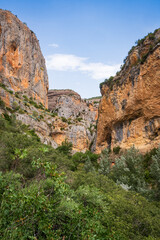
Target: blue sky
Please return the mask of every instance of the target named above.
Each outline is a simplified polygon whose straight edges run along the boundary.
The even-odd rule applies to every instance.
[[[130,48],[134,45],[136,40],[141,38],[160,27],[160,0],[154,0],[94,0],[31,0],[24,1],[22,0],[0,0],[0,8],[9,10],[16,15],[22,22],[26,22],[29,28],[35,32],[40,44],[44,56],[46,60],[48,72],[50,89],[56,88],[57,89],[72,89],[78,92],[84,98],[100,95],[99,88],[99,83],[111,75],[114,75],[119,68],[127,54]]]

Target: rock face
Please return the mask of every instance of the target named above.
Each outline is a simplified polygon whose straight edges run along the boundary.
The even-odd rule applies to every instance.
[[[71,142],[72,142],[74,151],[85,151],[90,148],[92,144],[95,137],[96,127],[96,122],[98,114],[98,110],[99,98],[97,101],[89,100],[82,100],[79,94],[71,90],[49,90],[48,95],[48,99],[49,109],[55,113],[61,120],[56,121],[55,129],[52,134],[52,139],[59,145],[66,139]]]
[[[23,23],[14,15],[8,11],[0,10],[0,82],[5,84],[9,89],[15,92],[23,92],[30,97],[41,103],[46,107],[48,107],[48,100],[47,96],[48,88],[48,78],[45,63],[45,61],[40,49],[39,43],[34,33]]]
[[[62,90],[49,90],[48,93],[48,109],[52,110],[55,109],[57,104],[58,104],[59,98],[61,98],[63,96],[67,97],[66,96],[72,97],[72,95],[75,99],[80,100],[81,100],[81,98],[79,94],[72,90],[68,89],[64,89]]]
[[[101,88],[102,98],[99,107],[99,114],[97,130],[97,136],[96,149],[98,153],[104,148],[111,147],[112,150],[115,146],[119,146],[124,149],[130,148],[133,145],[143,152],[145,152],[160,144],[160,28],[143,39],[138,41],[137,46],[131,49],[122,69],[113,79],[111,78],[107,81],[101,84]]]
[[[80,95],[72,90],[66,89],[68,90],[49,90],[48,93],[48,106],[49,110],[56,112],[57,112],[58,116],[67,118],[74,117],[72,118],[80,117],[91,122],[97,120],[98,114],[98,109],[99,99],[95,101],[88,99],[84,99],[86,100],[81,99]]]
[[[73,151],[87,151],[91,146],[95,136],[96,122],[98,111],[98,103],[95,104],[91,101],[87,100],[85,101],[81,99],[80,95],[70,90],[59,90],[49,91],[48,97],[48,79],[45,62],[40,49],[39,43],[34,33],[23,23],[15,16],[8,11],[0,10],[0,113],[6,116],[6,114],[11,115],[14,113],[16,119],[29,126],[29,128],[34,130],[43,143],[52,145],[55,148],[62,143],[66,139],[73,143]],[[49,98],[49,110],[45,109],[48,107],[48,98]]]
[[[51,145],[56,148],[63,143],[66,139],[73,144],[73,152],[81,151],[84,152],[92,147],[93,141],[95,137],[96,127],[96,121],[98,108],[96,104],[90,103],[91,100],[86,100],[86,102],[79,97],[79,101],[72,96],[64,95],[58,97],[60,105],[56,105],[52,112],[44,107],[43,105],[32,100],[25,95],[21,93],[14,93],[8,89],[6,85],[0,86],[0,114],[6,114],[10,115],[14,114],[17,120],[20,120],[23,124],[28,125],[30,129],[34,129],[36,133],[40,139],[43,143]],[[71,108],[72,104],[72,111],[73,115],[68,115],[67,109],[67,102]]]

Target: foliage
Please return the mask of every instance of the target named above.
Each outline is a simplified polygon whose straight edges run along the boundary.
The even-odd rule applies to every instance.
[[[159,163],[160,155],[160,148],[151,150],[152,151],[144,155],[140,154],[133,146],[132,148],[128,150],[124,153],[118,158],[114,160],[114,164],[112,167],[112,160],[108,150],[104,150],[101,154],[101,157],[99,167],[99,173],[107,176],[115,181],[116,183],[121,185],[124,189],[129,190],[135,191],[152,200],[160,201],[160,186],[159,182],[160,176],[159,172],[160,166],[160,161]]]
[[[5,104],[1,97],[0,98],[0,107],[1,109],[5,109]]]
[[[61,118],[63,122],[67,122],[67,119],[65,117],[61,117]]]
[[[3,173],[0,173],[0,239],[6,240],[10,239],[14,240],[21,239],[35,239],[40,240],[44,239],[87,240],[101,240],[156,239],[160,239],[159,220],[160,210],[158,202],[150,202],[145,198],[134,192],[125,190],[118,186],[109,178],[113,178],[114,167],[111,168],[107,161],[111,161],[111,157],[108,150],[103,151],[100,156],[89,151],[82,153],[77,153],[71,156],[71,145],[66,141],[58,149],[54,149],[41,143],[33,130],[26,126],[15,120],[14,116],[9,116],[4,117],[0,116],[0,169]],[[143,176],[143,168],[146,170],[151,169],[152,183],[156,192],[159,170],[158,170],[160,155],[160,150],[156,150],[154,153],[146,155],[144,160],[140,166]],[[124,163],[126,168],[130,169],[130,175],[134,173],[134,177],[128,177],[128,181],[133,180],[136,175],[138,179],[140,172],[138,165],[143,158],[135,149],[131,149],[120,157],[125,159]],[[100,167],[101,171],[97,171],[99,164],[99,157],[100,157]],[[137,186],[135,180],[133,186]],[[118,179],[121,179],[118,174]]]
[[[56,117],[58,114],[56,112],[52,112],[51,115],[52,117]]]
[[[101,83],[100,83],[99,87],[100,87],[101,90],[103,85],[103,84],[107,84],[110,88],[111,91],[113,87],[113,81],[114,77],[112,76],[111,75],[109,79],[105,79],[105,81]]]
[[[20,109],[20,106],[19,105],[15,100],[12,105],[13,109],[16,111]]]
[[[24,100],[27,106],[29,105],[27,104],[30,104],[34,106],[35,108],[45,110],[44,105],[41,103],[36,104],[38,103],[34,101],[32,97],[30,97],[30,99],[25,95],[23,95]],[[48,110],[47,108],[46,110]]]
[[[152,188],[154,196],[154,197],[156,200],[160,200],[160,147],[159,147],[156,152],[156,154],[152,156],[152,162],[150,167],[152,180],[153,190]]]
[[[101,156],[99,167],[99,170],[98,170],[100,174],[107,175],[110,173],[111,169],[111,162],[109,154],[109,150],[107,149],[106,149],[102,151]]]
[[[115,147],[113,148],[113,152],[116,154],[120,154],[119,153],[121,149],[120,146]]]
[[[11,94],[13,94],[13,91],[8,89],[7,87],[4,83],[0,82],[0,87],[2,88]]]
[[[90,151],[86,151],[85,153],[79,152],[75,153],[72,157],[72,160],[74,164],[74,169],[77,170],[83,168],[86,163],[86,171],[88,171],[87,168],[88,163],[91,167],[92,168],[96,168],[97,170],[98,166],[98,161],[99,155],[95,154]]]
[[[62,142],[62,145],[57,148],[58,151],[63,153],[69,156],[71,155],[72,148],[72,144],[73,143],[69,142],[68,141],[66,138],[64,142]]]
[[[106,197],[105,207],[107,207],[107,214],[105,214],[101,220],[107,224],[110,230],[116,233],[118,232],[118,236],[123,239],[150,239],[149,236],[155,238],[160,236],[158,215],[160,211],[159,207],[148,201],[144,198],[138,194],[124,190],[120,187],[116,186],[113,181],[108,179],[107,176],[100,175],[95,172],[90,172],[86,174],[86,173],[82,171],[75,173],[75,179],[73,183],[73,188],[77,189],[81,186],[94,186],[94,188],[98,189],[101,194],[103,193],[103,197]],[[104,202],[100,204],[103,209]],[[97,193],[95,199],[99,196]]]
[[[113,167],[113,173],[112,178],[121,184],[127,185],[126,186],[130,189],[139,192],[145,192],[146,188],[146,184],[144,176],[143,161],[142,156],[134,147],[130,149],[127,152],[119,158],[115,160],[115,164]]]

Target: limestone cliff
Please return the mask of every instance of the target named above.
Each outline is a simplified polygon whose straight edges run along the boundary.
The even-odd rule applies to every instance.
[[[59,145],[66,139],[71,142],[72,142],[74,151],[85,151],[90,148],[92,144],[95,137],[96,127],[96,122],[98,114],[98,109],[99,99],[95,100],[96,101],[84,99],[86,100],[81,99],[80,95],[75,92],[71,90],[49,90],[48,97],[49,109],[55,113],[59,118],[56,123],[54,131],[52,133],[52,139]]]
[[[97,130],[97,141],[96,146],[97,152],[101,151],[103,148],[120,146],[121,148],[126,149],[133,145],[137,148],[144,152],[158,146],[160,143],[160,28],[153,33],[148,34],[144,39],[138,41],[137,46],[133,47],[129,53],[128,57],[126,58],[121,70],[115,77],[108,80],[101,84],[101,88],[102,98],[99,107],[99,114]]]
[[[97,108],[98,100],[94,103],[89,103],[93,100],[81,100],[80,95],[79,98],[80,102],[77,103],[76,97],[64,95],[58,96],[59,101],[51,111],[47,109],[40,103],[30,98],[22,93],[15,93],[8,89],[6,85],[0,85],[0,114],[5,116],[14,114],[17,120],[19,120],[24,124],[29,126],[29,128],[35,130],[35,131],[43,143],[51,145],[56,148],[63,143],[66,139],[73,144],[73,152],[80,151],[84,152],[89,149],[90,149],[92,144],[95,137],[96,127],[96,122],[98,107]],[[68,115],[67,110],[70,108],[73,115]],[[67,104],[70,106],[67,109]]]
[[[48,78],[45,63],[45,61],[40,49],[39,43],[34,33],[23,23],[14,15],[11,12],[2,10],[0,8],[0,83],[4,83],[9,89],[15,92],[23,92],[30,97],[34,98],[37,102],[41,102],[46,108],[48,105],[48,100],[47,96],[48,88]]]
[[[35,131],[43,143],[50,144],[55,148],[62,143],[66,139],[73,143],[73,151],[84,151],[88,150],[92,143],[95,136],[96,122],[98,110],[98,102],[94,103],[89,100],[82,100],[80,95],[70,90],[59,90],[49,91],[48,96],[48,78],[44,59],[40,49],[39,43],[34,33],[14,15],[8,11],[0,10],[0,112],[4,117],[10,115],[14,114],[15,118],[30,127],[28,128],[35,130]],[[48,105],[48,98],[49,98],[49,110],[47,109]]]

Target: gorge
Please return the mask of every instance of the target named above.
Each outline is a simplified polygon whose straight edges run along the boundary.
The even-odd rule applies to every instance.
[[[112,149],[117,146],[123,149],[127,149],[134,145],[135,147],[144,152],[158,146],[160,142],[160,94],[159,88],[160,70],[160,29],[157,30],[138,42],[137,46],[133,47],[126,58],[122,69],[113,77],[101,84],[102,99],[98,98],[88,99],[83,99],[75,92],[71,90],[48,90],[48,79],[45,61],[40,49],[38,41],[34,33],[14,15],[8,11],[0,10],[0,81],[1,85],[0,92],[1,98],[4,103],[9,114],[15,113],[17,119],[28,125],[35,130],[42,142],[57,147],[66,139],[73,144],[73,151],[85,151],[90,148],[93,151],[99,152],[108,147]],[[1,108],[1,114],[5,110]]]

